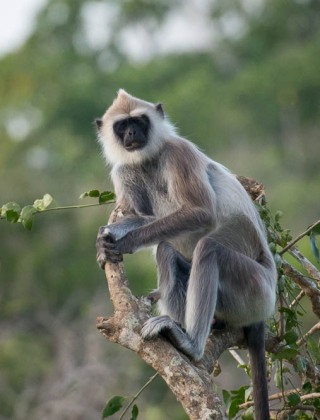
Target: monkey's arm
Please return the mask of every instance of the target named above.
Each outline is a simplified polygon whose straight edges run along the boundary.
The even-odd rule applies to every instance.
[[[97,251],[97,261],[101,268],[104,267],[106,260],[114,262],[118,262],[122,260],[122,255],[128,253],[132,253],[140,248],[150,246],[157,244],[161,241],[175,237],[186,232],[195,232],[200,230],[211,229],[213,225],[212,217],[208,211],[198,207],[196,208],[182,208],[171,214],[161,219],[156,220],[154,217],[130,217],[121,222],[101,227],[99,230],[96,243]]]
[[[118,256],[122,254],[135,252],[139,248],[150,246],[157,244],[161,241],[171,239],[185,233],[202,231],[204,235],[215,227],[216,222],[215,199],[215,195],[209,184],[205,182],[201,174],[189,165],[188,171],[177,171],[177,169],[171,171],[171,178],[168,187],[168,195],[165,199],[176,202],[178,210],[162,218],[154,220],[141,226],[128,231],[128,233],[111,245],[110,252],[114,252]],[[176,169],[180,165],[175,165]],[[164,207],[167,204],[163,203]]]
[[[123,253],[132,253],[140,248],[155,245],[162,241],[174,238],[184,233],[211,230],[215,224],[211,214],[204,209],[199,207],[195,208],[190,208],[184,207],[167,216],[146,225],[130,231],[116,243],[116,249]]]

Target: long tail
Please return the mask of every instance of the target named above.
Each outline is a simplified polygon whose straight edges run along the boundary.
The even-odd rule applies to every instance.
[[[260,322],[243,328],[247,342],[249,352],[253,384],[253,392],[255,412],[255,420],[270,420],[268,399],[267,378],[265,356],[265,331],[264,322]]]

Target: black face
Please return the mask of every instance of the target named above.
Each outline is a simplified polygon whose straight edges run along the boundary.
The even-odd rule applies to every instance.
[[[121,120],[114,123],[113,128],[114,132],[123,145],[126,150],[131,151],[143,148],[148,142],[148,137],[150,129],[150,122],[149,117],[143,114],[143,115],[136,117],[130,117]]]

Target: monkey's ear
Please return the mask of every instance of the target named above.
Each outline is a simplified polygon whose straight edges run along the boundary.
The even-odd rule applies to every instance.
[[[163,106],[161,103],[159,103],[155,105],[155,107],[156,111],[160,114],[163,119],[165,115],[165,114]]]

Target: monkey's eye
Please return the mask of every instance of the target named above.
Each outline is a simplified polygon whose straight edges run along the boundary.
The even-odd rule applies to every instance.
[[[125,132],[127,126],[127,122],[126,120],[122,120],[115,123],[113,127],[115,134],[121,137]]]
[[[142,114],[139,118],[139,124],[141,128],[141,129],[145,136],[147,136],[149,128],[150,128],[150,120],[148,116],[144,114]]]
[[[140,122],[144,125],[147,126],[149,126],[150,122],[149,117],[147,115],[143,114],[139,117]]]

